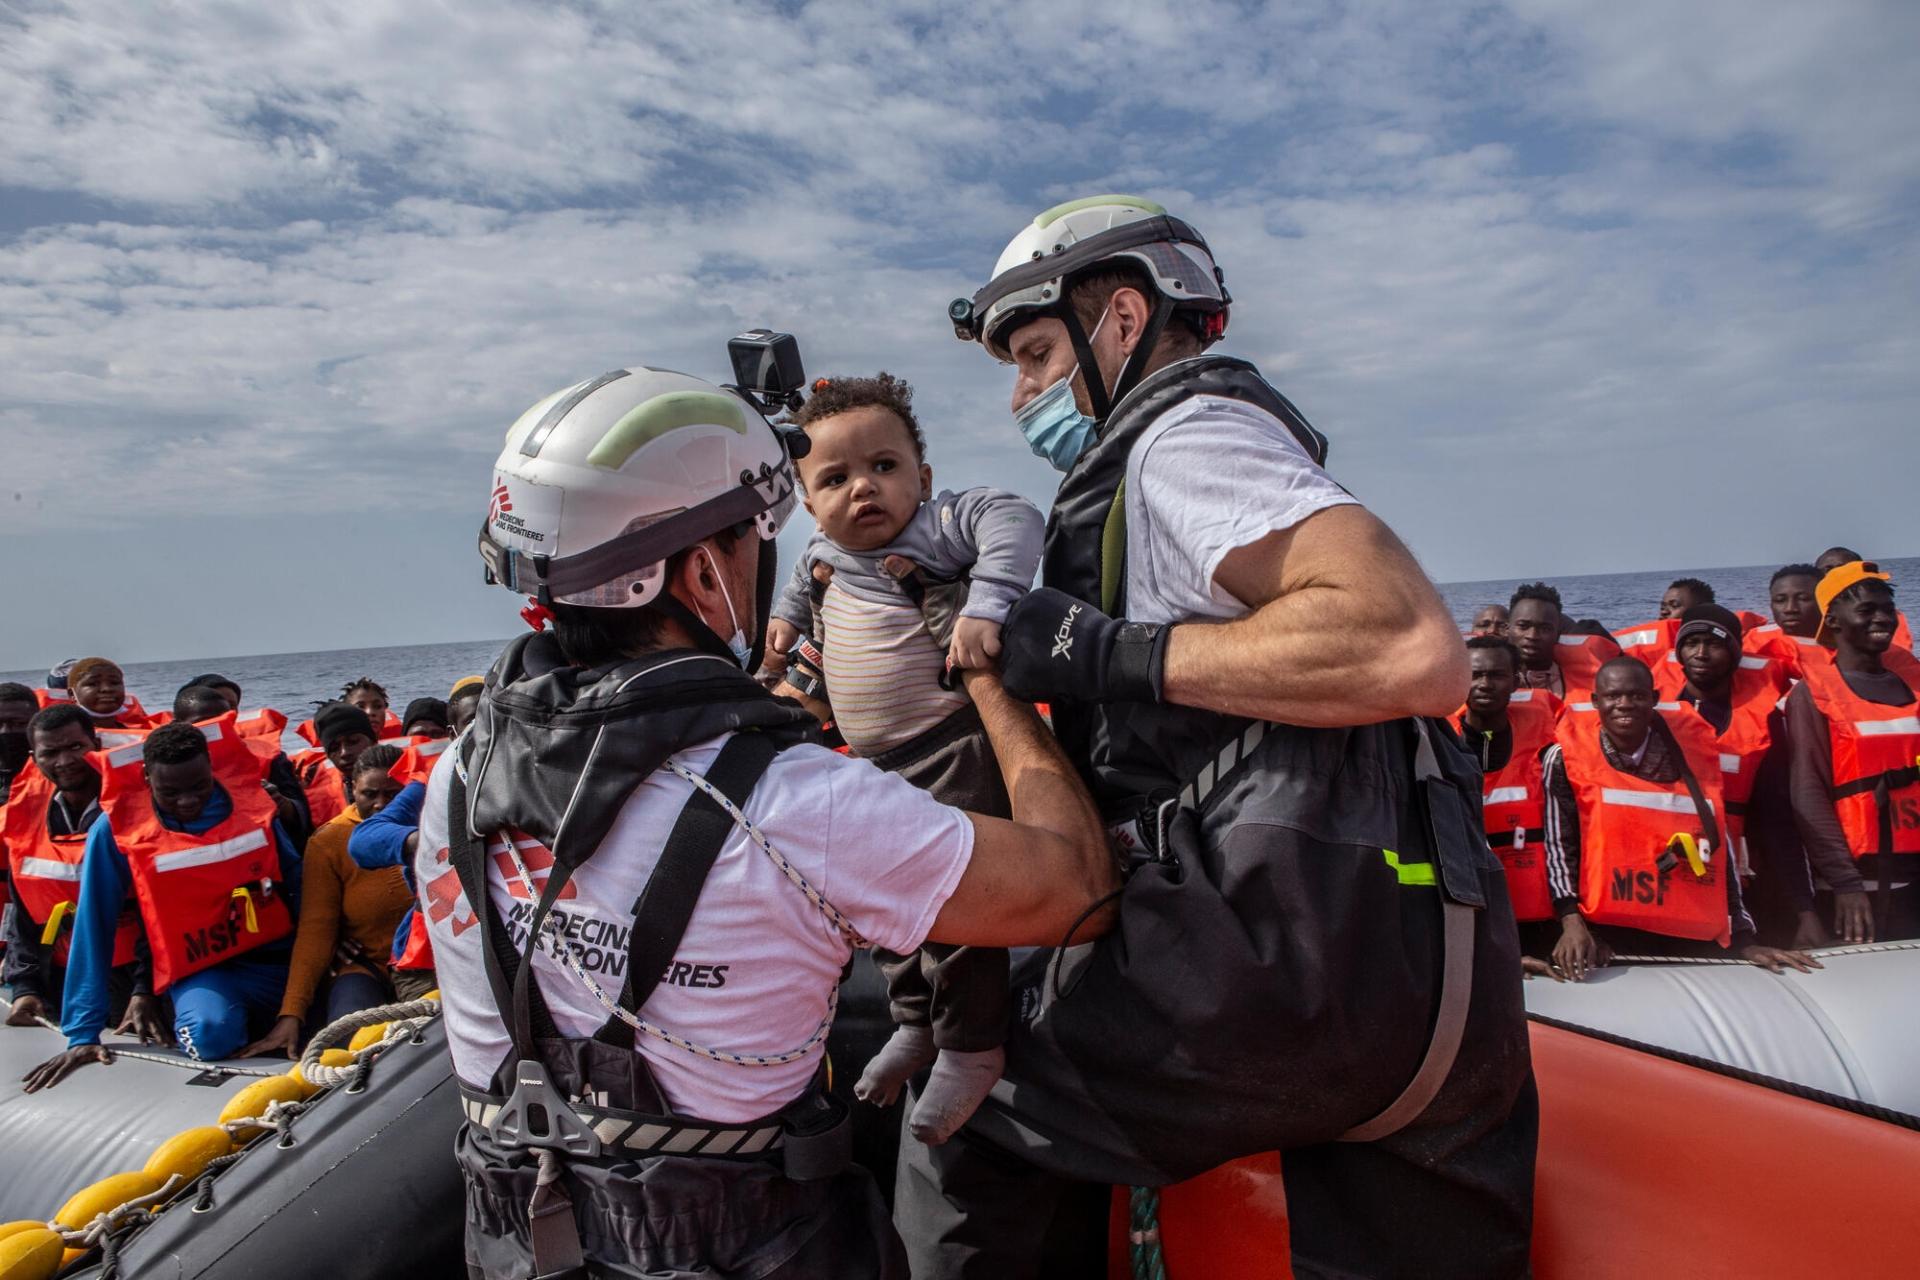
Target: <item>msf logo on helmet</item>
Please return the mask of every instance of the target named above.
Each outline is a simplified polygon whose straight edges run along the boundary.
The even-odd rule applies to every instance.
[[[487,518],[488,525],[495,523],[501,514],[511,512],[513,506],[507,486],[496,477],[496,485],[492,493]]]
[[[1072,624],[1083,606],[1077,602],[1071,606],[1063,617],[1056,632],[1050,658],[1062,658],[1071,661],[1071,650],[1073,643]]]

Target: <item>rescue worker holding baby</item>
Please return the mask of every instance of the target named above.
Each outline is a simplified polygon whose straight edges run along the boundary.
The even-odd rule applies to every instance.
[[[1043,212],[1006,247],[986,287],[950,308],[957,333],[1014,367],[1012,411],[1029,446],[1064,475],[1048,522],[1041,588],[1014,606],[1002,633],[1004,686],[1016,696],[1051,702],[1055,727],[1130,863],[1115,931],[1094,943],[1083,930],[1015,975],[1017,1011],[1003,1081],[953,1142],[904,1149],[897,1212],[918,1277],[1028,1275],[1068,1180],[1161,1185],[1253,1151],[1281,1150],[1296,1275],[1516,1276],[1526,1273],[1536,1124],[1512,910],[1480,826],[1478,773],[1438,718],[1458,708],[1468,680],[1457,630],[1434,587],[1396,536],[1323,471],[1327,442],[1248,362],[1209,351],[1226,331],[1230,299],[1208,245],[1192,226],[1146,199],[1100,195]]]

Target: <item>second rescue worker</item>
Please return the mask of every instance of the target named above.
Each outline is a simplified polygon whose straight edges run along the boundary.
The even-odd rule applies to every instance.
[[[920,1279],[1032,1275],[1052,1219],[1073,1201],[1061,1179],[1160,1186],[1245,1153],[1281,1150],[1295,1275],[1520,1276],[1526,1269],[1536,1123],[1514,929],[1500,870],[1479,830],[1479,779],[1444,724],[1467,684],[1459,636],[1435,589],[1399,539],[1323,471],[1326,442],[1250,363],[1207,351],[1226,331],[1229,298],[1207,242],[1189,224],[1142,198],[1102,195],[1048,209],[1015,236],[982,291],[950,308],[957,332],[1015,367],[1012,413],[1026,444],[1064,474],[1048,521],[1041,589],[1014,607],[1002,637],[1007,689],[1052,703],[1055,727],[1133,862],[1114,935],[1045,955],[1050,971],[1016,975],[1021,1014],[1008,1045],[1008,1074],[966,1129],[938,1149],[904,1140],[897,1212]]]

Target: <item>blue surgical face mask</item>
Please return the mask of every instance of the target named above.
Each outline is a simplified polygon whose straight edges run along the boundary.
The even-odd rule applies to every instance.
[[[1083,374],[1077,359],[1074,370],[1048,387],[1014,413],[1014,421],[1032,451],[1062,473],[1068,470],[1094,439],[1097,429],[1095,420],[1080,411],[1073,395],[1072,383]],[[1090,345],[1104,324],[1108,312],[1103,312],[1088,339]]]

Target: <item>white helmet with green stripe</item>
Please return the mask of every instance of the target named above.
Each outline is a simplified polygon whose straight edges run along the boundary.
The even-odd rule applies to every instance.
[[[1043,314],[1062,314],[1070,278],[1108,261],[1127,260],[1143,268],[1169,312],[1185,310],[1218,317],[1211,337],[1223,332],[1230,300],[1222,274],[1199,232],[1152,200],[1126,195],[1098,195],[1060,204],[1041,213],[1015,236],[998,258],[990,282],[970,299],[956,299],[948,312],[960,339],[981,342],[997,359],[1008,360],[1007,340],[1019,321]]]
[[[788,439],[737,393],[684,374],[648,368],[618,369],[558,391],[530,407],[510,428],[494,469],[489,509],[478,543],[490,580],[549,604],[631,609],[652,603],[660,593],[668,557],[722,531],[752,528],[771,541],[796,505],[796,489]]]

